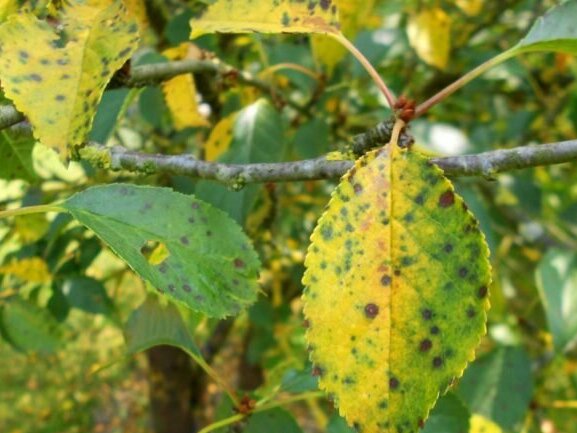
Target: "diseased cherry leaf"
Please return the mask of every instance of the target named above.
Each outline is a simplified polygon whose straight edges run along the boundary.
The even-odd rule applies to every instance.
[[[194,18],[190,21],[191,29],[191,40],[204,34],[217,32],[222,33],[310,33],[333,34],[339,33],[338,10],[336,0],[274,0],[236,0],[232,2],[228,0],[215,0],[199,18]]]
[[[525,37],[514,47],[510,50],[515,54],[536,51],[553,51],[577,54],[577,26],[575,25],[577,18],[577,0],[570,0],[553,8],[546,14],[538,19]]]
[[[258,289],[257,279],[260,265],[258,258],[249,240],[238,225],[223,212],[193,197],[178,193],[166,188],[112,184],[105,186],[94,187],[73,196],[61,205],[80,222],[92,230],[104,241],[143,278],[148,281],[161,293],[187,307],[214,317],[222,317],[236,314],[256,300]]]
[[[486,313],[488,309],[487,288],[490,281],[489,251],[477,222],[442,171],[418,153],[390,145],[364,155],[341,180],[314,231],[305,262],[304,312],[310,326],[306,334],[315,370],[320,376],[319,387],[332,395],[339,410],[349,423],[365,433],[414,432],[419,430],[439,395],[444,393],[474,357],[474,350],[485,330]]]
[[[66,151],[84,142],[91,128],[93,118],[105,87],[116,70],[122,66],[136,48],[139,39],[137,26],[119,0],[72,0],[63,4],[60,30],[30,13],[26,12],[11,15],[0,27],[0,77],[5,94],[30,121],[35,135],[43,144],[56,150],[63,160],[67,155]]]

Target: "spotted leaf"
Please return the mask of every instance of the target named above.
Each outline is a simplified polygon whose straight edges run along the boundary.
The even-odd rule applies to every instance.
[[[423,61],[440,69],[444,69],[448,64],[451,47],[451,19],[448,14],[440,8],[425,9],[416,15],[410,17],[407,27],[408,38],[411,45]]]
[[[57,28],[29,13],[12,14],[0,27],[0,77],[5,94],[30,121],[36,137],[44,144],[58,151],[62,158],[66,158],[67,150],[84,142],[90,130],[95,112],[105,87],[115,71],[121,67],[135,49],[138,41],[138,27],[131,19],[120,1],[102,0],[73,0],[65,3],[61,17],[61,25]]]
[[[473,360],[475,348],[484,332],[488,306],[487,289],[490,279],[487,245],[475,219],[439,168],[416,152],[390,145],[364,155],[342,179],[314,231],[306,259],[304,310],[309,326],[307,338],[321,389],[330,393],[347,421],[364,433],[415,432],[419,430],[436,400],[463,371],[468,361]]]
[[[310,33],[333,34],[339,33],[338,12],[336,0],[277,0],[273,1],[267,0],[216,0],[208,8],[202,16],[191,20],[191,38],[195,38],[204,34],[217,32],[224,33],[250,33],[254,32],[267,33]]]
[[[93,187],[68,199],[62,206],[80,222],[92,230],[104,241],[142,277],[153,285],[159,292],[191,309],[216,317],[222,317],[238,313],[241,309],[254,302],[258,293],[257,278],[260,264],[248,238],[243,234],[239,226],[223,212],[193,197],[174,192],[165,188],[113,184],[100,187]],[[165,250],[162,254],[158,254],[159,249]]]

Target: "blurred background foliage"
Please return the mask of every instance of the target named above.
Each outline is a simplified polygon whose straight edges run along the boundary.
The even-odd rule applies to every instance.
[[[147,287],[91,233],[64,215],[23,216],[0,224],[0,432],[148,432],[191,431],[232,414],[229,402],[183,352],[163,346],[135,356],[127,354],[123,335],[131,316],[147,297]],[[238,83],[237,77],[198,73],[140,89],[110,88],[101,101],[91,139],[146,152],[192,155],[212,160],[240,163],[308,159],[345,147],[350,138],[391,115],[380,93],[357,62],[321,36],[209,35],[188,43],[188,19],[203,10],[208,1],[130,0],[128,4],[141,23],[144,42],[131,65],[214,56],[273,85],[271,95]],[[440,400],[424,432],[577,432],[577,261],[577,169],[574,163],[505,173],[494,178],[456,179],[456,186],[480,221],[492,253],[493,275],[488,332],[477,352],[478,357],[452,392]],[[0,132],[0,144],[12,143],[22,156],[23,171],[4,161],[0,163],[0,207],[5,209],[52,202],[93,185],[119,181],[166,186],[195,195],[227,211],[251,235],[263,263],[260,301],[238,317],[219,322],[182,310],[183,324],[212,366],[228,381],[255,398],[304,393],[317,389],[307,357],[300,301],[303,261],[310,234],[336,183],[327,181],[257,185],[226,185],[169,175],[140,176],[103,171],[74,161],[66,169],[50,151],[20,134],[18,126]],[[395,91],[421,102],[485,60],[516,44],[539,15],[558,2],[525,0],[382,0],[366,1],[342,0],[344,30]],[[577,58],[562,54],[523,55],[490,71],[411,124],[419,149],[432,154],[453,155],[571,139],[577,134]],[[261,432],[350,432],[327,399],[310,398],[295,404],[256,414],[232,431]],[[286,104],[293,100],[301,109]]]

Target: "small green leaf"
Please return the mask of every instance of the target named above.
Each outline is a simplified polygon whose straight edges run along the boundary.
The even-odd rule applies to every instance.
[[[142,277],[151,283],[159,292],[188,307],[214,317],[222,317],[235,314],[256,300],[258,289],[257,279],[260,263],[249,240],[238,225],[223,212],[191,196],[184,195],[165,188],[113,184],[88,189],[68,199],[61,205],[83,224],[92,230],[104,241]]]
[[[75,308],[79,309],[88,313],[108,315],[112,312],[113,304],[106,291],[102,283],[92,278],[80,276],[76,276],[65,279],[61,284],[60,288],[63,294],[66,298],[69,306]]]
[[[511,51],[518,53],[537,51],[550,51],[563,52],[577,54],[577,26],[575,25],[577,18],[577,0],[570,0],[553,8],[545,15],[537,20],[528,33]]]
[[[158,298],[150,295],[130,316],[124,330],[128,354],[129,353],[133,354],[160,345],[171,345],[182,349],[194,357],[200,356],[200,350],[194,342],[178,310],[174,305],[170,304],[164,306],[160,304]]]
[[[35,136],[45,145],[55,149],[64,160],[67,155],[66,151],[86,141],[96,109],[105,87],[114,73],[122,66],[136,48],[139,39],[137,24],[131,19],[121,1],[95,0],[72,0],[64,3],[58,28],[26,12],[11,15],[0,27],[0,77],[6,96],[11,99],[19,110],[27,116],[33,127]]]
[[[124,107],[127,98],[130,92],[130,89],[114,89],[104,93],[95,116],[91,132],[89,138],[91,141],[95,141],[99,143],[106,143],[109,137],[117,126],[118,117]]]
[[[353,429],[354,428],[349,427],[345,419],[340,416],[336,413],[334,413],[329,420],[327,427],[327,433],[357,433],[357,430]]]
[[[270,410],[265,411],[254,414],[250,417],[248,422],[243,432],[246,433],[269,433],[273,432],[292,433],[302,433],[302,431],[291,414],[283,409],[279,408],[275,408]]]
[[[544,256],[538,266],[536,273],[537,286],[545,311],[550,330],[553,336],[554,345],[556,350],[561,352],[577,338],[577,253],[570,251],[564,251],[553,249]]]
[[[61,345],[61,332],[58,323],[48,311],[20,298],[13,298],[0,311],[0,317],[3,330],[9,340],[14,346],[20,350],[28,352],[52,353]]]
[[[281,387],[283,391],[294,393],[301,393],[318,389],[318,378],[312,375],[310,367],[299,371],[292,369],[288,370],[284,375],[282,379]]]
[[[469,426],[470,412],[460,399],[453,394],[450,393],[440,398],[432,412],[421,433],[464,433],[469,431]]]
[[[527,412],[532,395],[533,387],[533,378],[531,372],[531,361],[523,349],[515,347],[501,347],[481,357],[468,368],[457,390],[457,394],[467,405],[472,412],[482,415],[497,423],[506,430],[517,431],[518,424],[523,420]]]
[[[35,143],[34,138],[30,135],[22,132],[9,130],[0,131],[0,162],[0,178],[9,180],[20,179],[25,180],[30,182],[36,180],[37,176],[33,168],[32,153]]]

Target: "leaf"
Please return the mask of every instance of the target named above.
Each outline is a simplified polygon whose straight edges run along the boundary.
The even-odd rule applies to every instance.
[[[484,0],[456,0],[455,2],[458,7],[467,15],[472,17],[477,15],[482,11],[483,5]]]
[[[451,18],[440,8],[424,9],[419,14],[411,16],[408,23],[407,30],[410,45],[412,46],[423,61],[440,69],[444,69],[448,63],[451,46]]]
[[[0,317],[3,330],[11,343],[19,350],[46,353],[52,353],[61,345],[61,334],[58,324],[48,311],[20,298],[12,298],[0,311]]]
[[[16,0],[0,0],[0,23],[1,23],[11,14],[17,11],[18,7],[18,1]]]
[[[543,51],[550,51],[563,52],[577,54],[577,28],[575,25],[575,20],[577,16],[577,0],[570,0],[553,8],[544,16],[539,18],[532,27],[526,36],[514,47],[510,51],[512,55],[526,52]]]
[[[503,429],[515,431],[526,415],[532,395],[533,385],[530,360],[523,349],[514,347],[501,347],[481,357],[469,367],[459,385],[457,393],[467,405],[471,411],[484,416],[500,425]]]
[[[80,276],[74,276],[65,279],[60,285],[60,289],[66,299],[69,306],[93,314],[97,314],[110,315],[113,309],[113,302],[109,297],[102,283],[92,278]]]
[[[570,251],[564,251],[556,249],[552,249],[543,257],[538,266],[536,273],[537,285],[550,330],[553,336],[554,346],[557,351],[561,352],[577,338],[577,253]]]
[[[251,33],[255,32],[264,33],[310,33],[337,34],[339,26],[336,0],[274,0],[236,0],[232,2],[228,0],[215,0],[199,18],[193,18],[190,22],[192,39],[207,33]]]
[[[89,140],[104,144],[108,139],[118,125],[118,118],[126,103],[131,101],[129,97],[130,89],[121,88],[111,90],[104,92],[96,113],[94,119],[91,131],[89,136]]]
[[[463,433],[469,431],[469,421],[470,415],[469,411],[460,399],[451,393],[441,397],[432,412],[421,433]]]
[[[486,310],[490,307],[486,296],[490,277],[487,246],[475,220],[440,169],[416,152],[389,145],[364,155],[342,179],[314,230],[305,263],[304,313],[310,324],[307,334],[312,360],[320,377],[320,387],[333,395],[340,412],[351,425],[357,425],[364,433],[389,432],[416,432],[435,402],[474,357],[474,349],[485,332]]]
[[[215,161],[229,149],[233,139],[233,129],[235,121],[236,121],[237,113],[235,112],[223,118],[215,125],[206,141],[204,146],[205,150],[205,159],[208,161]]]
[[[45,261],[39,257],[30,257],[28,258],[14,260],[10,263],[0,267],[0,274],[4,274],[13,276],[30,283],[47,283],[51,281],[52,277]]]
[[[138,26],[129,18],[121,1],[97,0],[65,2],[61,18],[63,31],[59,34],[49,23],[39,20],[29,12],[11,15],[5,23],[0,26],[0,77],[6,96],[14,102],[18,110],[26,114],[33,127],[35,136],[45,145],[55,149],[63,160],[66,156],[66,149],[72,149],[85,141],[91,127],[96,108],[106,85],[116,70],[120,68],[135,50],[138,40]],[[61,40],[66,41],[63,46]]]
[[[476,414],[473,414],[470,421],[471,427],[469,431],[471,433],[503,433],[502,429],[496,424],[484,417]]]
[[[32,136],[15,132],[10,130],[4,130],[0,132],[0,160],[4,162],[0,164],[0,178],[9,180],[20,179],[31,182],[38,179],[33,167],[32,154],[35,142]]]
[[[282,377],[281,389],[286,392],[295,393],[301,393],[318,389],[318,378],[311,375],[310,365],[309,368],[298,371],[294,369],[288,370]]]
[[[335,413],[331,417],[327,426],[327,433],[356,433],[358,431],[348,426],[347,422],[341,417]]]
[[[197,99],[198,96],[193,75],[189,73],[177,76],[169,80],[162,83],[162,87],[166,102],[172,116],[176,130],[181,130],[190,127],[203,127],[208,126],[208,121],[199,111]],[[183,43],[180,46],[166,50],[162,53],[170,60],[181,60],[187,58],[191,58],[190,53],[193,49],[192,43]]]
[[[249,419],[243,433],[268,433],[272,432],[293,433],[302,433],[302,431],[291,414],[283,409],[279,408],[273,408],[273,409],[253,414]]]
[[[92,230],[105,242],[143,278],[150,282],[159,292],[191,309],[200,311],[210,316],[219,317],[235,314],[255,301],[258,289],[257,280],[260,263],[249,241],[240,228],[225,213],[193,197],[174,192],[165,188],[112,184],[105,186],[94,187],[73,196],[61,205],[80,222]],[[169,257],[157,265],[150,264],[145,255],[147,247],[162,245],[168,250]]]
[[[200,351],[192,339],[187,329],[177,308],[170,304],[164,306],[159,303],[157,298],[150,296],[131,314],[124,330],[128,353],[133,354],[160,345],[171,345],[182,349],[191,355],[196,356],[200,356]]]

